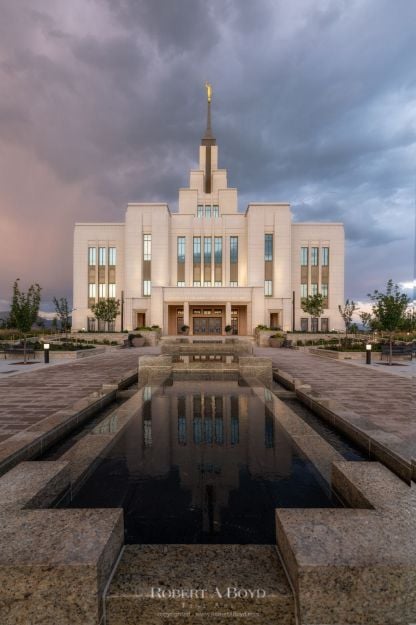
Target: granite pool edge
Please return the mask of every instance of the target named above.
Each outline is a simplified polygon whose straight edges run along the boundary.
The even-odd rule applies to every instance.
[[[368,453],[370,457],[379,461],[410,485],[412,480],[416,481],[416,459],[406,458],[382,440],[387,434],[384,430],[369,422],[361,415],[347,408],[337,401],[314,392],[311,385],[298,378],[294,377],[280,368],[273,367],[273,379],[286,388],[294,392],[298,400],[320,417],[341,432],[348,438]]]
[[[49,447],[70,431],[110,404],[115,400],[117,392],[136,382],[138,377],[137,369],[130,369],[121,377],[109,383],[102,384],[101,389],[86,396],[66,408],[61,409],[3,441],[0,445],[0,477],[20,462],[24,460],[29,460],[41,454]]]

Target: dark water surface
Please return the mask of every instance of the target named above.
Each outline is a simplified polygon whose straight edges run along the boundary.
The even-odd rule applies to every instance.
[[[300,455],[280,423],[275,407],[278,399],[265,388],[240,387],[237,382],[176,382],[171,386],[144,390],[146,400],[143,407],[131,420],[96,469],[70,503],[60,504],[65,507],[123,507],[127,543],[275,543],[274,508],[279,507],[340,507],[340,503],[310,462]]]

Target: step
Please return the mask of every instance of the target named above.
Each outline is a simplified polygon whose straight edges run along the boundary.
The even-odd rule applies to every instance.
[[[105,597],[106,625],[164,625],[169,622],[184,625],[212,624],[217,625],[259,624],[264,625],[295,625],[295,612],[293,595],[274,545],[130,545],[125,548]]]

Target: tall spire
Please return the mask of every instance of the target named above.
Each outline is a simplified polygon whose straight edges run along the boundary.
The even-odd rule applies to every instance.
[[[209,146],[216,145],[216,141],[212,133],[211,122],[211,108],[212,90],[212,86],[209,82],[205,82],[205,86],[207,94],[207,124],[205,132],[200,145]]]

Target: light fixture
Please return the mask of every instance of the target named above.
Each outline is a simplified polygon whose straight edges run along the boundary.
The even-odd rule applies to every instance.
[[[44,349],[44,363],[47,364],[49,363],[49,354],[50,344],[48,343],[44,343],[43,347]]]

